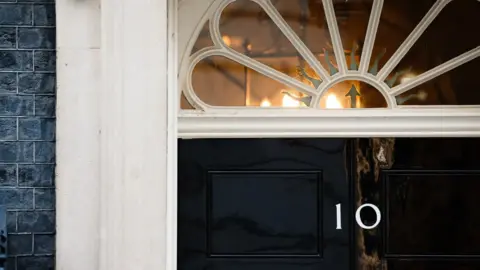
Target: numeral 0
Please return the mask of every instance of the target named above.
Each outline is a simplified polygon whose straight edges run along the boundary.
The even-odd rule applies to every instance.
[[[364,229],[373,229],[378,226],[381,220],[381,213],[378,207],[372,204],[362,204],[357,210],[355,216],[356,221],[359,226]],[[370,207],[375,211],[376,215],[376,221],[373,225],[369,226],[366,225],[362,222],[360,214],[362,209],[366,207]],[[343,229],[342,228],[341,219],[341,204],[337,204],[336,207],[336,221],[337,225],[336,229],[339,230]]]

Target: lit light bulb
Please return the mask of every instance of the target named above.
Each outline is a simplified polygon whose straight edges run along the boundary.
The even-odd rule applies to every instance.
[[[230,47],[232,43],[232,41],[230,37],[226,35],[225,35],[221,37],[223,38],[222,39],[226,46]]]
[[[260,106],[263,107],[269,107],[271,106],[271,102],[267,99],[263,99],[261,102]]]
[[[290,96],[286,94],[283,97],[282,102],[282,106],[285,107],[299,107],[300,105],[300,101],[296,100]]]
[[[326,108],[330,109],[334,109],[343,108],[343,107],[339,101],[338,100],[335,94],[330,94],[327,96],[326,103]]]

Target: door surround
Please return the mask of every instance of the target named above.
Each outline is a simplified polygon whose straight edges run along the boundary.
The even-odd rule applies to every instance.
[[[178,112],[179,94],[177,71],[180,64],[178,51],[181,40],[178,9],[205,0],[96,0],[80,1],[60,0],[56,2],[57,34],[57,179],[57,234],[56,269],[80,270],[149,269],[176,270],[176,202],[177,138],[268,137],[358,137],[381,136],[403,137],[407,136],[424,137],[480,137],[480,120],[478,108],[451,109],[439,107],[424,111],[403,109],[394,111],[377,110],[322,112],[306,112],[270,110],[263,114],[247,110],[240,114],[235,111],[213,112]]]

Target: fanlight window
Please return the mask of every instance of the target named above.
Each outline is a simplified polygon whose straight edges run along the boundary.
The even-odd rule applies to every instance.
[[[479,27],[480,3],[475,0],[268,0],[218,0],[212,5],[215,9],[208,13],[205,25],[200,25],[188,62],[185,78],[181,85],[182,92],[181,109],[205,110],[240,107],[275,108],[273,107],[330,109],[363,108],[392,108],[416,106],[447,105],[453,106],[480,105],[479,73],[480,61],[480,35],[476,32]]]

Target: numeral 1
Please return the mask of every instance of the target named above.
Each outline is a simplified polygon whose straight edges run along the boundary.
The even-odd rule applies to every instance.
[[[378,207],[372,204],[362,204],[357,210],[355,216],[356,223],[362,228],[365,229],[373,229],[377,227],[381,221],[381,213]],[[370,207],[375,211],[376,217],[376,221],[373,225],[369,226],[366,225],[362,222],[360,214],[362,209],[366,207]],[[341,204],[337,204],[336,207],[336,227],[337,231],[342,229],[341,218]]]
[[[336,207],[336,214],[337,212],[336,219],[337,224],[336,228],[337,230],[341,230],[342,229],[341,222],[341,204],[337,204]]]

